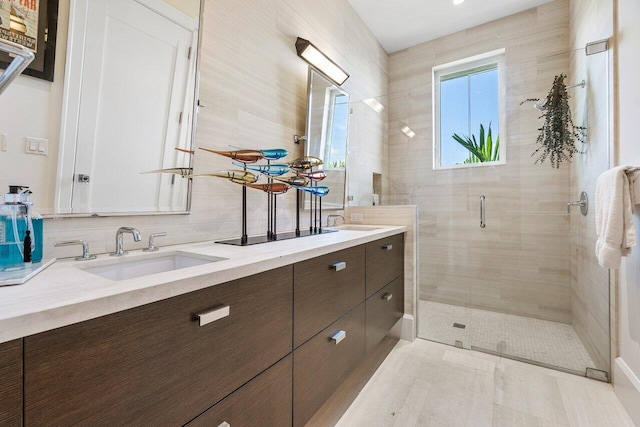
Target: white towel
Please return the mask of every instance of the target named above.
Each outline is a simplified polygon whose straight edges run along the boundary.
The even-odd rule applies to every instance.
[[[628,166],[620,166],[605,172],[599,176],[596,186],[595,203],[595,209],[596,229],[598,237],[596,244],[596,255],[601,266],[611,269],[619,269],[622,256],[627,256],[631,253],[631,249],[635,244],[635,230],[633,220],[633,213],[634,195],[630,188],[630,181],[626,171],[632,168]]]

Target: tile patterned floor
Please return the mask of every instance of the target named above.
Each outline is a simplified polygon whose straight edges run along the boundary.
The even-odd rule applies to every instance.
[[[596,367],[571,325],[525,317],[420,300],[418,318],[418,337],[451,345],[460,340],[465,348],[475,347],[571,370],[583,374],[587,367]],[[453,327],[454,322],[466,325],[465,330]]]
[[[464,426],[469,427],[494,426],[498,427],[529,426],[632,427],[633,423],[617,398],[611,385],[577,376],[483,353],[461,349],[424,340],[418,339],[412,343],[400,341],[370,380],[337,425],[341,427],[412,426]]]

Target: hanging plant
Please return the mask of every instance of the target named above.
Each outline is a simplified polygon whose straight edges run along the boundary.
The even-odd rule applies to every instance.
[[[536,102],[535,107],[543,112],[539,118],[545,119],[542,127],[538,129],[540,133],[536,141],[540,146],[532,153],[532,157],[537,155],[536,163],[542,163],[548,158],[553,168],[559,168],[563,161],[569,161],[578,150],[575,142],[586,143],[586,127],[577,126],[573,123],[568,101],[569,97],[564,81],[566,77],[563,73],[554,78],[553,85],[544,102],[539,104],[540,99],[527,99],[520,104],[521,105],[527,102]]]

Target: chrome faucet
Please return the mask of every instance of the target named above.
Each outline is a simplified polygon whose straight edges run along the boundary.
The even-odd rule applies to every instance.
[[[335,214],[331,214],[327,216],[327,223],[326,227],[330,227],[331,226],[336,227],[337,225],[337,219],[342,217],[343,223],[347,221],[346,220],[344,216]],[[333,225],[330,225],[330,219],[333,218]]]
[[[82,256],[75,257],[75,261],[84,261],[96,259],[96,256],[90,254],[88,241],[82,240],[72,240],[68,241],[54,242],[55,247],[75,245],[82,245]]]
[[[123,250],[123,234],[126,232],[132,234],[135,242],[141,241],[141,236],[138,230],[134,228],[130,227],[121,227],[117,230],[116,237],[116,247],[114,252],[109,255],[114,256],[123,256],[129,253]]]

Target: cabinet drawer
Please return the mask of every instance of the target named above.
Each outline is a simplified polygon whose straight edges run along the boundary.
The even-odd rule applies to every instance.
[[[23,357],[22,350],[22,339],[18,339],[0,344],[0,426],[22,426],[22,361]]]
[[[404,273],[404,234],[398,234],[366,244],[366,296],[369,297],[396,278]]]
[[[364,300],[365,288],[365,249],[362,245],[294,264],[294,347],[297,347],[336,320]]]
[[[340,385],[350,372],[364,359],[365,351],[365,307],[363,303],[352,311],[325,329],[309,341],[294,351],[293,389],[294,393],[293,408],[293,426],[303,426],[324,403]],[[338,338],[340,330],[345,332],[343,339]],[[338,341],[331,338],[337,335]]]
[[[183,425],[289,353],[292,347],[292,267],[288,266],[231,282],[25,338],[25,422],[26,426],[83,424],[88,425]],[[229,306],[229,315],[202,326],[196,315],[221,305]]]
[[[233,393],[188,424],[189,427],[210,427],[223,426],[225,422],[232,427],[249,426],[274,427],[290,426],[292,422],[292,356],[290,355]]]
[[[366,300],[366,348],[367,354],[381,341],[388,332],[404,314],[404,276],[402,275]]]

